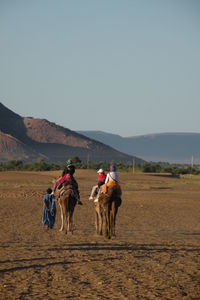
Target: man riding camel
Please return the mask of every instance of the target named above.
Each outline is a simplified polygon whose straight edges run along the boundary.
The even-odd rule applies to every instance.
[[[95,196],[97,195],[99,190],[101,186],[105,183],[106,175],[103,169],[102,168],[97,171],[98,175],[98,181],[97,185],[93,186],[89,199],[90,200],[94,200]]]
[[[59,190],[63,187],[70,185],[71,185],[74,190],[77,194],[77,201],[79,205],[81,205],[83,204],[80,199],[80,195],[78,187],[78,184],[73,175],[74,175],[75,171],[75,167],[70,159],[67,162],[66,166],[63,171],[62,173],[62,177],[57,180],[53,190],[55,193],[56,188],[60,189]]]
[[[117,189],[118,193],[118,194],[121,198],[122,193],[121,188],[118,182],[119,181],[119,177],[117,171],[116,172],[116,167],[114,165],[110,165],[110,168],[105,180],[105,184],[103,184],[100,188],[100,190],[94,202],[98,202],[99,197],[101,193],[106,194],[107,194],[109,188],[113,187]]]
[[[110,186],[111,187],[115,187],[118,191],[120,197],[122,193],[121,188],[118,182],[119,181],[119,177],[117,171],[116,172],[116,167],[114,165],[110,165],[110,169],[109,173],[108,173],[106,178],[105,183],[101,188],[101,192],[105,194],[106,194]]]

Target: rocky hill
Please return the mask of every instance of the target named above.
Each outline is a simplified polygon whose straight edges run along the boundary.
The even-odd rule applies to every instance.
[[[29,117],[22,117],[9,109],[0,103],[0,129],[1,133],[0,138],[0,161],[5,161],[13,159],[20,159],[28,161],[32,161],[40,155],[44,156],[48,162],[62,163],[67,160],[71,156],[78,156],[83,161],[87,161],[88,159],[92,162],[97,162],[104,161],[108,162],[112,161],[125,163],[132,162],[133,157],[116,150],[111,147],[87,137],[79,133],[63,127],[44,119],[37,119]],[[136,162],[143,162],[139,158],[135,157]]]
[[[38,154],[35,152],[29,147],[12,136],[8,134],[6,134],[1,131],[0,132],[0,161],[5,162],[11,160],[33,160],[37,158]]]

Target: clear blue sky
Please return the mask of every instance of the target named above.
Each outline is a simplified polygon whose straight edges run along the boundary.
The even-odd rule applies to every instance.
[[[200,132],[200,1],[196,0],[98,0],[61,0],[57,1],[47,0],[0,0],[0,102],[21,115],[44,118],[73,130],[100,130],[127,136],[161,132]]]

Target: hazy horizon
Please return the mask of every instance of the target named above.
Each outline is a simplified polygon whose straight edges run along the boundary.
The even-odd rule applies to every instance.
[[[99,130],[77,130],[77,132],[84,132],[82,131],[87,132],[97,132],[101,133],[110,134],[116,135],[124,138],[139,137],[144,136],[163,135],[176,135],[187,134],[191,135],[200,134],[200,130],[199,132],[188,132],[190,131],[186,132],[155,132],[144,134],[137,134],[133,136],[124,136],[117,133],[113,133],[105,131]]]
[[[1,40],[0,55],[0,101],[10,109],[21,115],[47,119],[52,122],[76,131],[83,130],[96,130],[120,135],[126,137],[160,133],[181,132],[200,132],[199,120],[200,102],[200,41],[199,37],[200,27],[200,2],[196,0],[177,0],[161,1],[157,0],[93,1],[67,1],[61,0],[57,2],[52,0],[34,1],[9,1],[1,0],[0,5],[0,36]]]

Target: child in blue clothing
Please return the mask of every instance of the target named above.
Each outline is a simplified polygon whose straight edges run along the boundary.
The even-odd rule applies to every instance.
[[[47,225],[47,227],[52,229],[54,225],[56,216],[56,205],[54,196],[51,195],[52,191],[52,189],[48,188],[45,195],[44,194],[43,201],[43,216],[42,221],[43,225]]]

